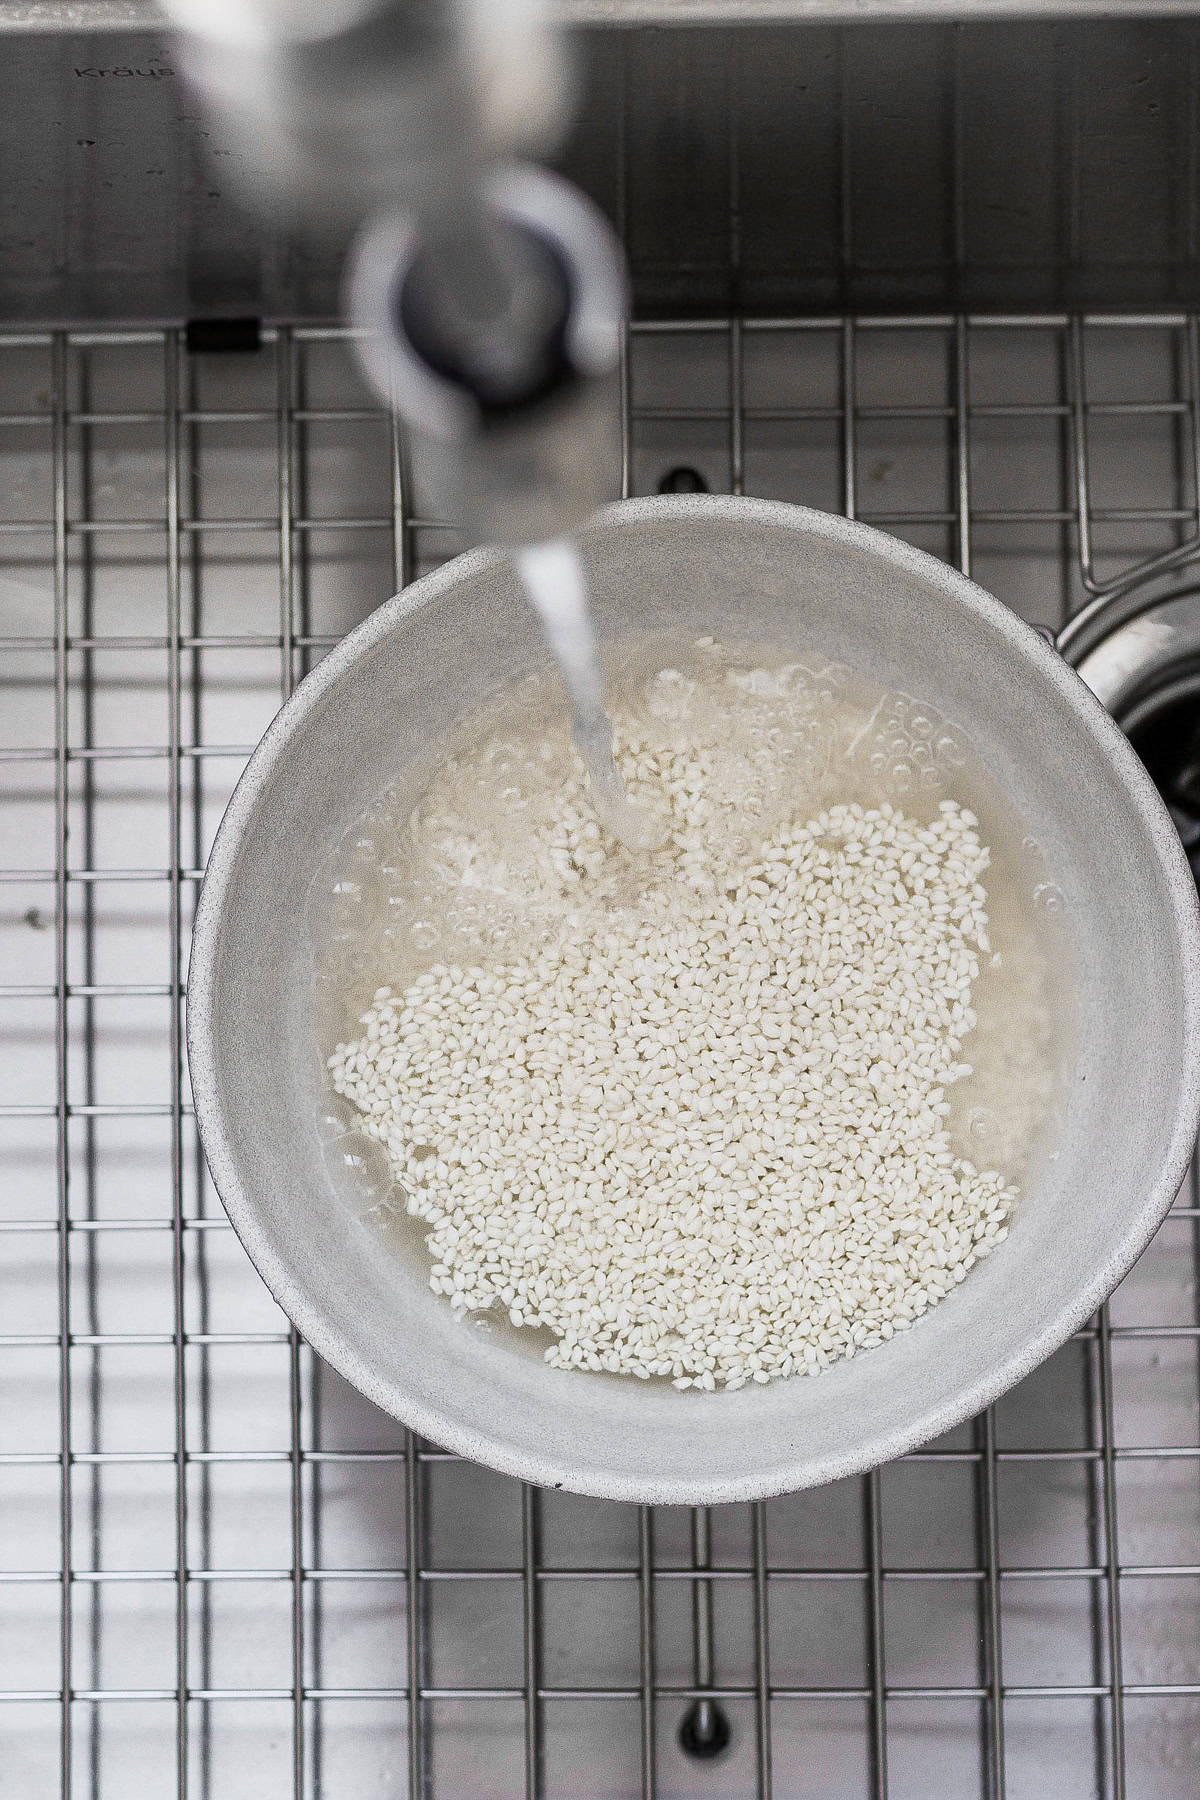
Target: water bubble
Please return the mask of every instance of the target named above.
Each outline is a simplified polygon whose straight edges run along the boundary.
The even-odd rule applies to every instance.
[[[998,1122],[994,1113],[986,1108],[977,1106],[972,1109],[968,1117],[968,1133],[973,1142],[978,1145],[982,1145],[994,1138]]]
[[[1033,891],[1033,902],[1035,906],[1049,913],[1056,914],[1065,910],[1065,898],[1060,888],[1055,883],[1045,882],[1037,885]]]
[[[356,1206],[364,1211],[386,1204],[392,1199],[395,1185],[387,1155],[381,1144],[359,1131],[351,1131],[325,1145],[324,1152],[326,1166],[343,1193],[348,1195]]]
[[[388,925],[379,932],[377,938],[379,962],[377,966],[387,970],[405,967],[405,957],[409,950],[408,934],[406,928]]]
[[[501,739],[495,741],[486,748],[483,758],[484,765],[499,774],[505,774],[523,759],[523,752],[520,746],[510,741]]]
[[[420,951],[432,950],[438,943],[440,936],[439,928],[433,921],[418,919],[409,926],[409,936],[414,948]]]
[[[409,860],[394,852],[381,859],[376,874],[376,887],[386,895],[394,893],[410,878],[411,866]]]
[[[931,790],[943,786],[943,778],[941,772],[932,764],[921,769],[919,779],[922,786]]]
[[[869,765],[875,772],[882,772],[886,766],[887,760],[886,754],[881,751],[876,751],[869,757]]]
[[[350,879],[343,879],[334,884],[329,905],[328,924],[331,935],[337,940],[358,939],[367,931],[374,920],[377,909],[376,896],[373,888]]]
[[[762,668],[756,668],[738,674],[735,679],[745,692],[756,697],[770,697],[779,690],[779,676],[777,672]]]
[[[317,1134],[323,1143],[330,1143],[353,1130],[359,1116],[351,1103],[340,1096],[328,1095],[323,1100],[317,1119]]]
[[[913,770],[910,764],[902,760],[896,762],[890,771],[892,783],[898,791],[905,791],[911,785],[913,778]]]
[[[920,767],[929,763],[931,753],[928,744],[918,742],[912,745],[910,751],[911,760]]]
[[[649,701],[650,710],[661,720],[678,722],[685,719],[697,685],[677,669],[670,668],[660,671],[650,684]]]
[[[922,713],[918,713],[913,716],[910,722],[910,729],[917,737],[927,737],[931,735],[933,727],[932,722],[929,717]]]

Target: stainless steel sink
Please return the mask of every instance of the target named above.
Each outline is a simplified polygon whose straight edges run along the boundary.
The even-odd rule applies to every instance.
[[[335,256],[265,242],[203,185],[163,47],[150,36],[33,34],[27,15],[0,72],[10,144],[0,247],[0,1060],[0,1798],[256,1800],[484,1796],[710,1796],[1192,1799],[1200,1776],[1200,1192],[1193,1177],[1150,1250],[1089,1330],[976,1424],[863,1480],[712,1515],[646,1511],[534,1492],[409,1440],[296,1342],[227,1227],[195,1139],[180,1030],[189,920],[209,841],[246,754],[292,683],[394,587],[453,552],[330,314]],[[1195,333],[1198,7],[1138,20],[782,26],[594,32],[594,94],[568,159],[625,226],[640,300],[627,360],[625,462],[631,492],[692,468],[709,484],[853,511],[970,570],[1032,621],[1057,627],[1099,586],[1197,532]],[[689,1755],[679,1736],[703,1698],[730,1727],[720,1756]],[[187,319],[215,322],[248,319],[241,351],[188,348]]]

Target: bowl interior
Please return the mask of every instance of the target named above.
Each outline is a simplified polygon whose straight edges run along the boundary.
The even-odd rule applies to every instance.
[[[190,1061],[200,1123],[217,1186],[258,1269],[311,1343],[374,1400],[437,1442],[526,1478],[606,1496],[651,1501],[741,1500],[830,1478],[876,1463],[961,1420],[1029,1370],[1093,1310],[1140,1250],[1181,1181],[1196,1125],[1196,903],[1190,875],[1165,812],[1128,747],[1080,682],[1030,630],[952,571],[881,535],[799,509],[744,501],[682,498],[614,507],[584,537],[601,638],[684,632],[823,652],[887,686],[916,693],[967,727],[975,754],[1041,844],[1063,896],[1078,979],[1074,1064],[1055,1159],[1034,1168],[1011,1238],[911,1332],[820,1376],[711,1395],[550,1368],[459,1319],[335,1193],[319,1154],[310,957],[303,927],[309,882],[353,820],[391,780],[423,766],[431,744],[485,696],[545,662],[537,628],[506,564],[486,553],[461,559],[381,609],[324,662],[269,731],[238,790],[216,844],[197,922],[189,1000]]]

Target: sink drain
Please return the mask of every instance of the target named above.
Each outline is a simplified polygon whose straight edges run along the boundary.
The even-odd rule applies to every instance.
[[[1077,663],[1077,671],[1131,740],[1169,809],[1197,879],[1200,883],[1200,588],[1186,590],[1118,624]]]
[[[1148,696],[1121,723],[1168,806],[1196,876],[1200,880],[1200,669],[1168,682]]]

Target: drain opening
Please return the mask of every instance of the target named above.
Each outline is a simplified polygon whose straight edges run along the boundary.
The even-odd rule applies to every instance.
[[[1200,884],[1200,669],[1174,675],[1134,703],[1119,721],[1150,774],[1169,809],[1195,875]]]

